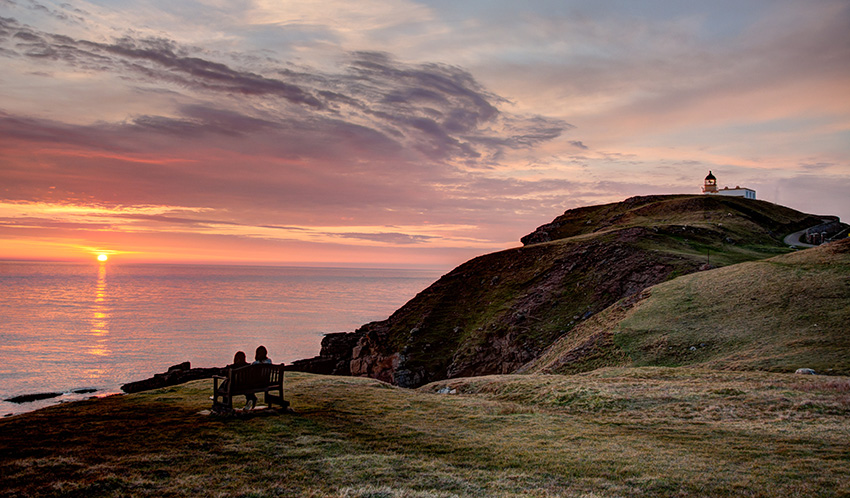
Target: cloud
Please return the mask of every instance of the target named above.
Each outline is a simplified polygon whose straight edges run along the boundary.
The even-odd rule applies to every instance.
[[[774,197],[774,202],[790,206],[801,211],[818,215],[837,215],[845,222],[850,221],[850,198],[846,194],[850,188],[850,179],[845,175],[834,175],[807,173],[779,179],[763,179],[764,196],[760,194],[760,198]]]
[[[386,244],[397,245],[418,244],[427,241],[436,239],[439,237],[420,235],[414,235],[402,233],[347,233],[339,235],[344,238],[364,240]]]
[[[457,159],[485,161],[499,156],[503,148],[525,148],[556,137],[570,126],[565,123],[536,116],[525,118],[504,113],[497,108],[504,100],[482,88],[470,74],[456,67],[439,64],[404,64],[384,53],[355,52],[344,55],[341,72],[331,73],[308,70],[296,71],[280,66],[267,66],[265,75],[239,69],[205,58],[194,49],[164,38],[135,39],[126,35],[111,43],[101,43],[38,31],[22,25],[11,19],[2,19],[0,25],[12,35],[3,48],[14,52],[20,57],[42,60],[48,59],[80,70],[134,75],[139,84],[172,86],[177,90],[198,92],[195,97],[207,96],[199,105],[183,107],[182,112],[201,113],[198,106],[208,107],[214,95],[222,95],[227,99],[215,107],[237,105],[241,113],[252,112],[259,115],[262,107],[275,117],[253,117],[259,122],[296,123],[299,128],[342,128],[339,123],[360,127],[412,148],[430,160],[439,161]],[[132,118],[136,126],[183,134],[200,130],[199,121],[151,115]],[[225,129],[240,130],[247,118],[243,116],[231,122],[226,119],[224,108],[208,111],[203,124],[209,130],[214,112],[218,112],[218,132]]]
[[[322,102],[308,90],[278,78],[272,78],[246,71],[239,71],[224,64],[189,55],[189,50],[181,47],[173,41],[163,38],[151,38],[135,39],[127,35],[109,44],[83,40],[77,40],[64,35],[42,33],[19,24],[11,19],[0,19],[0,28],[12,33],[11,37],[15,42],[14,49],[24,57],[60,61],[82,69],[112,71],[129,71],[144,79],[175,84],[189,88],[254,96],[273,96],[293,103],[318,108],[323,106]]]
[[[506,112],[507,100],[485,89],[470,73],[456,66],[433,63],[405,63],[384,52],[343,52],[334,71],[271,61],[251,60],[251,71],[234,64],[235,54],[214,54],[167,39],[125,35],[111,42],[90,41],[35,29],[5,18],[0,25],[8,34],[0,44],[20,61],[34,61],[48,75],[43,81],[61,86],[68,72],[90,78],[92,85],[124,85],[123,98],[147,102],[148,111],[113,119],[73,122],[0,110],[0,132],[6,139],[0,153],[7,166],[0,170],[0,182],[10,187],[0,193],[0,199],[49,202],[53,199],[128,205],[201,205],[210,215],[116,214],[105,220],[87,219],[100,229],[197,233],[275,240],[311,240],[353,245],[493,247],[491,239],[470,235],[488,223],[476,212],[489,211],[495,222],[503,208],[492,203],[547,195],[539,188],[522,189],[521,181],[511,182],[513,190],[480,178],[508,155],[553,140],[573,127],[561,120]],[[368,230],[329,230],[343,218]],[[385,229],[389,226],[422,222],[425,231]],[[491,186],[490,193],[468,191],[463,183]],[[465,236],[436,228],[443,225],[464,226]]]
[[[838,165],[834,163],[826,162],[819,162],[813,163],[807,162],[802,164],[801,162],[800,167],[808,171],[820,171],[828,169]]]

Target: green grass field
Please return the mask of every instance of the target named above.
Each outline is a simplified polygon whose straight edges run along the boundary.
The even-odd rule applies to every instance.
[[[759,261],[753,261],[683,276],[652,287],[638,296],[612,306],[574,329],[524,370],[533,373],[574,373],[606,366],[698,366],[720,369],[792,372],[799,368],[814,368],[818,373],[850,375],[850,337],[847,327],[850,322],[850,240]]]
[[[0,474],[3,496],[178,496],[313,497],[726,496],[837,496],[850,494],[850,378],[752,372],[726,372],[680,368],[601,369],[587,374],[564,376],[511,375],[449,380],[414,390],[396,388],[371,379],[292,374],[285,385],[296,414],[221,418],[200,414],[210,407],[211,381],[203,380],[167,389],[58,406],[0,421]],[[438,394],[446,386],[457,394]]]

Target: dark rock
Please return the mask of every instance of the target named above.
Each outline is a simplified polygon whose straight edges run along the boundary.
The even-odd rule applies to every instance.
[[[356,346],[362,334],[355,332],[328,333],[323,337],[319,356],[308,359],[297,360],[286,366],[286,370],[329,375],[351,375],[351,368],[352,352]]]
[[[92,393],[97,391],[97,389],[89,388],[85,388],[87,389],[81,389],[73,390],[72,392],[76,394],[83,394]]]
[[[558,228],[550,225],[538,228],[536,231],[521,238],[521,243],[524,245],[529,245],[542,243],[549,242],[552,240],[549,234],[546,230],[548,228]]]
[[[50,392],[52,393],[43,393],[29,394],[12,397],[5,400],[6,401],[19,404],[58,397],[62,395],[61,393]]]
[[[189,362],[183,362],[185,363],[169,368],[168,372],[157,374],[150,378],[125,384],[121,386],[122,391],[129,393],[133,393],[181,384],[189,381],[210,378],[214,375],[224,375],[227,367],[195,368],[184,369],[175,367],[189,366]]]
[[[188,361],[183,362],[183,363],[169,367],[167,371],[168,372],[170,372],[178,370],[190,370],[191,368],[191,363]]]
[[[420,368],[415,370],[400,368],[393,373],[393,383],[399,387],[410,388],[422,386],[425,375],[424,369]]]

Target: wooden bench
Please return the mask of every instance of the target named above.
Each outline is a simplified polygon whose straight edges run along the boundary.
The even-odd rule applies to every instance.
[[[265,403],[271,407],[273,403],[278,404],[283,408],[288,408],[289,402],[283,399],[284,365],[264,364],[253,364],[240,367],[228,369],[226,376],[214,376],[213,410],[228,412],[233,412],[233,397],[241,395],[263,393]],[[276,390],[277,394],[270,394]]]

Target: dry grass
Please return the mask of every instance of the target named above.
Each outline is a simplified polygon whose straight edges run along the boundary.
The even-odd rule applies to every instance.
[[[541,373],[576,373],[604,366],[672,366],[693,365],[722,369],[792,372],[799,368],[812,368],[820,373],[850,375],[850,336],[846,333],[850,318],[850,244],[849,240],[800,252],[684,276],[648,289],[636,303],[618,303],[579,326],[552,345],[548,351],[523,371]]]
[[[847,379],[746,372],[720,372],[691,369],[643,368],[602,370],[575,376],[503,376],[450,380],[411,392],[367,379],[292,374],[286,388],[297,414],[223,420],[197,414],[209,406],[210,381],[199,381],[164,390],[60,406],[0,421],[0,474],[3,496],[259,496],[438,498],[451,497],[588,496],[834,496],[850,493],[850,433]],[[445,385],[457,390],[457,395],[435,394]]]
[[[833,253],[828,246],[762,261],[745,263],[708,272],[686,276],[654,287],[649,298],[638,305],[614,330],[614,340],[636,365],[701,365],[719,368],[793,371],[804,366],[822,373],[850,374],[850,336],[845,332],[850,319],[850,251]]]

